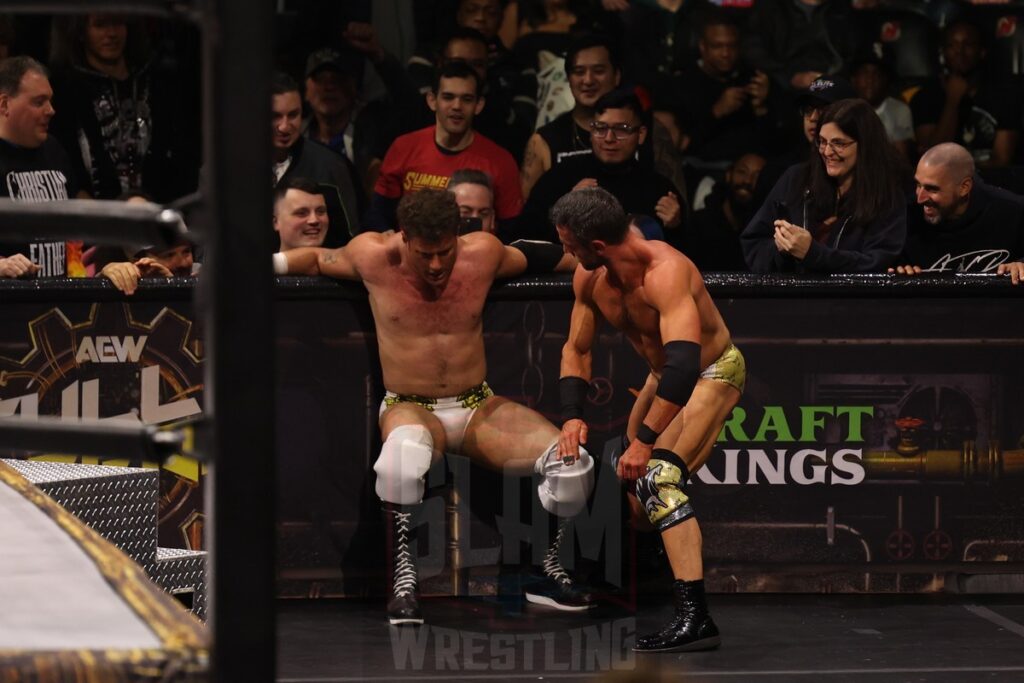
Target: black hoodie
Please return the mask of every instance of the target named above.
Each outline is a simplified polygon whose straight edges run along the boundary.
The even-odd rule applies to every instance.
[[[882,273],[895,263],[903,248],[906,237],[906,211],[904,207],[877,217],[866,226],[853,225],[849,213],[841,210],[836,221],[823,241],[813,240],[804,259],[800,260],[778,250],[774,241],[774,220],[783,219],[800,226],[806,226],[807,211],[804,180],[808,164],[797,164],[784,173],[743,232],[740,239],[746,261],[753,273],[779,272],[830,273]]]
[[[1024,259],[1024,197],[987,184],[976,176],[966,212],[958,218],[933,225],[925,222],[920,206],[909,207],[908,233],[906,245],[899,263],[919,266],[924,270],[975,273],[994,272],[999,264]]]

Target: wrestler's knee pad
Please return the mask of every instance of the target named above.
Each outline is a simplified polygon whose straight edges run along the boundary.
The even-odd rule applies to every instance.
[[[688,468],[676,454],[666,449],[655,449],[647,466],[647,473],[636,481],[636,496],[644,508],[651,524],[661,532],[695,515],[688,496],[684,491],[689,475]]]
[[[394,429],[383,444],[380,455],[374,464],[374,470],[377,475],[375,489],[378,496],[385,502],[403,505],[410,505],[422,502],[425,488],[424,476],[431,464],[433,449],[433,441],[428,429],[420,425],[403,425]]]
[[[541,475],[541,480],[538,486],[538,496],[543,508],[550,513],[560,517],[572,517],[583,509],[592,490],[594,482],[594,460],[585,449],[580,447],[580,457],[569,465],[565,464],[557,455],[558,444],[556,440],[536,462],[535,471]]]

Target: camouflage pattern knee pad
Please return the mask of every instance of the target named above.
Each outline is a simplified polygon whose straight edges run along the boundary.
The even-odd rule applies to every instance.
[[[661,532],[694,516],[694,511],[685,490],[690,473],[684,462],[672,451],[658,448],[654,450],[645,475],[636,481],[636,495],[639,501],[643,505],[649,520],[656,529]]]

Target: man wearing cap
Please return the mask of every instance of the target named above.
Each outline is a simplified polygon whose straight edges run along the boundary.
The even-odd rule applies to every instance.
[[[360,230],[360,206],[351,168],[345,158],[315,140],[304,138],[301,133],[302,102],[297,82],[286,74],[278,72],[272,78],[272,136],[274,156],[271,170],[274,187],[292,177],[308,178],[320,186],[326,199],[332,227],[330,246],[343,245]]]
[[[348,56],[332,48],[323,48],[312,53],[307,60],[305,74],[305,98],[311,113],[304,125],[303,135],[324,145],[354,162],[355,158],[354,139],[356,118],[360,108],[357,74],[361,66],[355,56]]]

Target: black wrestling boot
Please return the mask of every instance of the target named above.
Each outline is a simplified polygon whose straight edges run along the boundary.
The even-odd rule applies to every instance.
[[[554,539],[548,549],[543,562],[541,576],[524,591],[527,602],[543,605],[566,611],[586,611],[595,605],[594,598],[588,591],[577,585],[561,564],[559,555],[561,546],[568,527],[571,523],[571,519],[560,519]]]
[[[422,624],[423,620],[419,606],[415,560],[414,541],[411,524],[411,513],[408,507],[385,503],[384,510],[385,528],[390,537],[391,554],[390,559],[392,594],[387,606],[389,622],[393,625],[408,624]]]
[[[720,645],[719,632],[707,609],[703,580],[691,581],[676,580],[673,585],[673,598],[675,614],[671,622],[659,632],[637,638],[636,644],[633,649],[638,652],[685,652],[715,649]]]

